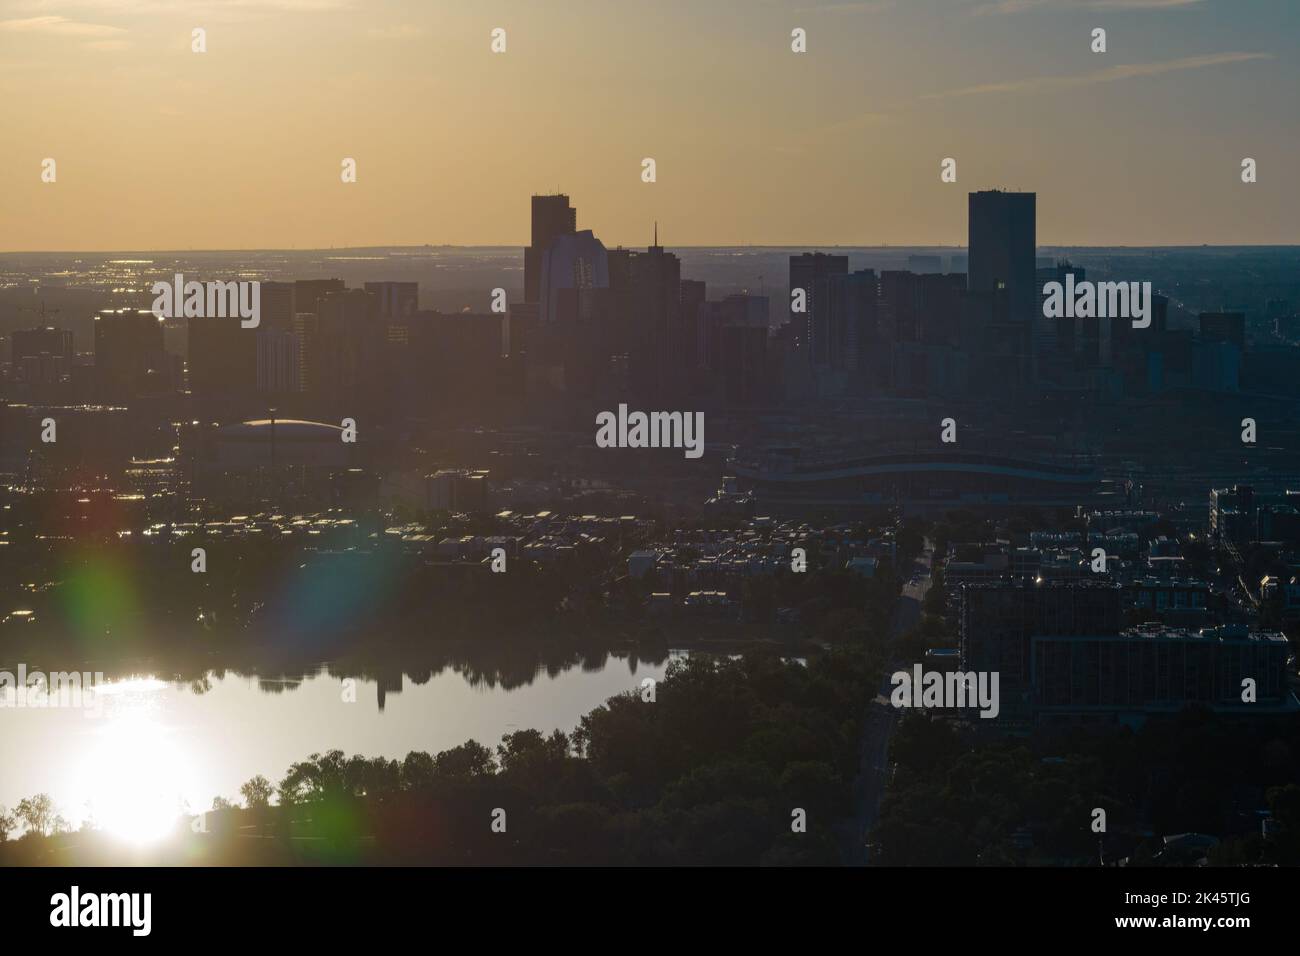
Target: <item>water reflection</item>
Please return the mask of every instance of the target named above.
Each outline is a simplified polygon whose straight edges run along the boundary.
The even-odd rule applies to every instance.
[[[169,833],[181,813],[207,810],[216,796],[237,801],[240,785],[259,774],[278,782],[292,763],[328,749],[399,759],[412,750],[439,752],[473,739],[493,747],[503,734],[525,728],[573,730],[580,717],[613,695],[636,689],[645,677],[661,678],[674,650],[619,651],[582,649],[558,645],[508,648],[468,644],[407,651],[378,661],[355,656],[314,665],[284,660],[277,666],[246,666],[234,663],[203,672],[174,674],[168,681],[123,668],[98,687],[96,717],[71,709],[11,709],[0,713],[0,763],[11,770],[0,778],[0,803],[12,809],[21,798],[47,792],[70,828],[89,824],[135,844],[147,844]]]

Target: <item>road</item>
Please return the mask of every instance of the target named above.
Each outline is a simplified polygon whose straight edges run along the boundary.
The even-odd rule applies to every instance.
[[[852,832],[853,843],[849,855],[851,865],[870,865],[869,833],[876,823],[880,805],[890,776],[890,765],[888,759],[889,742],[899,714],[888,702],[892,687],[890,675],[904,665],[893,662],[883,678],[877,694],[869,707],[861,742],[859,773],[854,785],[855,813]],[[895,606],[890,629],[892,640],[919,623],[923,600],[932,582],[933,542],[927,539],[921,556],[913,568],[919,575],[910,575]]]

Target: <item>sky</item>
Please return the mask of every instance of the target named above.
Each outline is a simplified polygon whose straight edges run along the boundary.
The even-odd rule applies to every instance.
[[[656,220],[663,245],[946,245],[966,242],[966,193],[989,187],[1038,193],[1038,242],[1043,245],[1288,244],[1300,240],[1300,0],[333,0],[0,0],[0,251],[240,249],[422,244],[521,245],[528,243],[530,193],[568,192],[579,221],[609,245],[647,246]],[[1241,183],[1244,157],[1257,160],[1258,182]],[[957,182],[940,182],[944,158],[957,160]],[[193,28],[206,30],[207,53],[191,52]],[[357,161],[356,183],[340,182],[343,159]],[[1092,53],[1092,30],[1106,29],[1107,52]],[[806,30],[807,53],[791,52],[793,29]],[[54,158],[57,181],[42,183],[42,161]],[[506,52],[491,52],[494,28],[505,29]],[[655,159],[656,182],[642,182],[643,159]]]

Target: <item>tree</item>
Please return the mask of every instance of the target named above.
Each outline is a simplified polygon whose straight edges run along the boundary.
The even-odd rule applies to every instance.
[[[250,809],[269,806],[270,799],[274,792],[272,784],[263,775],[257,775],[241,786],[240,791],[246,807]]]
[[[3,805],[0,805],[0,843],[7,842],[9,833],[17,827],[17,820],[14,815],[10,814]]]
[[[494,774],[496,766],[492,751],[486,746],[472,739],[461,745],[441,752],[433,758],[433,768],[439,777],[479,777]]]
[[[30,798],[25,798],[19,802],[15,812],[25,825],[27,833],[34,833],[45,837],[52,831],[56,817],[56,810],[52,800],[47,794],[39,794]]]

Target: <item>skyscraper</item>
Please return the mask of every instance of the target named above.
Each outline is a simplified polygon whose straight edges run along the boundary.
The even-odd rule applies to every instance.
[[[626,351],[630,358],[632,385],[641,394],[658,400],[679,394],[688,379],[689,346],[682,320],[681,266],[679,258],[657,243],[657,227],[655,242],[644,252],[616,249],[608,254],[609,284],[613,303],[622,324],[615,331],[616,348]]]
[[[576,233],[576,209],[570,206],[568,196],[564,194],[551,195],[534,195],[531,200],[531,245],[525,249],[525,302],[539,302],[542,270],[542,258],[548,246],[558,236]]]
[[[342,279],[317,279],[313,280],[297,280],[294,284],[294,312],[292,330],[298,341],[299,356],[298,367],[299,381],[298,392],[316,393],[322,388],[319,349],[319,312],[321,299],[328,293],[343,291],[345,287]]]
[[[969,264],[968,289],[974,292],[990,292],[1002,287],[1007,290],[1011,320],[1029,323],[1033,321],[1038,299],[1035,280],[1036,266],[1036,194],[1006,192],[995,190],[969,193],[968,218]]]
[[[57,384],[70,373],[73,356],[73,333],[69,330],[52,327],[40,327],[27,330],[15,330],[11,336],[11,357],[15,374],[18,379],[30,384],[47,385]]]
[[[209,317],[192,317],[187,319],[188,365],[188,380],[190,391],[198,399],[229,399],[246,398],[256,390],[258,365],[257,356],[258,330],[242,328],[239,321],[227,318]]]
[[[97,393],[101,401],[128,400],[138,395],[154,393],[168,389],[172,386],[169,365],[164,347],[163,324],[151,311],[130,309],[100,310],[94,321],[95,375]]]
[[[379,315],[379,300],[374,293],[359,288],[327,293],[320,301],[319,310],[317,365],[312,370],[320,373],[313,383],[315,394],[332,410],[358,414],[361,410],[372,411],[383,392],[386,375],[385,364],[386,327]]]
[[[377,296],[379,316],[387,320],[406,320],[418,310],[418,283],[403,281],[364,282],[364,290]]]
[[[609,287],[609,277],[606,248],[589,229],[579,232],[557,236],[547,247],[542,257],[537,300],[540,306],[540,320],[544,325],[557,320],[557,298],[561,290],[572,289],[586,291]]]
[[[1002,292],[1005,296],[1006,326],[998,335],[1006,348],[989,344],[990,351],[1002,351],[1000,378],[1012,391],[1029,383],[1033,378],[1034,352],[1045,343],[1033,333],[1043,330],[1036,279],[1036,194],[994,190],[970,193],[968,207],[968,238],[969,250],[968,289],[971,294],[986,295]]]
[[[797,346],[805,352],[804,360],[811,364],[826,364],[828,355],[827,333],[824,327],[826,316],[817,314],[818,283],[832,276],[848,274],[848,256],[819,253],[806,253],[790,257],[789,281],[791,310],[790,320],[796,333]],[[794,292],[797,288],[804,291],[805,312],[801,314],[794,312]],[[819,337],[824,348],[819,348],[817,341]],[[819,335],[818,322],[824,325]]]

